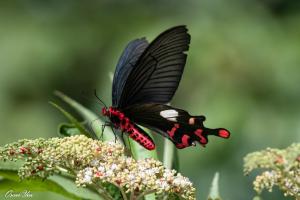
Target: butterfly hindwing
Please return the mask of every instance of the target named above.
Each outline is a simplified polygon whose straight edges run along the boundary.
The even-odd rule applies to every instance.
[[[190,41],[190,37],[185,26],[177,26],[166,31],[159,35],[154,41],[150,43],[144,51],[139,57],[135,65],[131,70],[124,85],[122,94],[118,93],[119,100],[115,102],[118,108],[124,108],[131,105],[146,103],[168,103],[173,96],[179,84],[184,68],[186,60],[186,55],[184,52],[188,50]]]
[[[123,110],[124,114],[130,118],[133,122],[153,130],[168,138],[175,144],[177,148],[184,148],[195,144],[195,142],[199,142],[200,144],[205,145],[208,141],[207,135],[213,135],[225,138],[229,138],[229,133],[226,129],[220,128],[215,129],[211,129],[204,127],[203,123],[206,117],[202,116],[192,116],[186,111],[162,104],[157,104],[151,103],[149,104],[137,104],[129,107]]]

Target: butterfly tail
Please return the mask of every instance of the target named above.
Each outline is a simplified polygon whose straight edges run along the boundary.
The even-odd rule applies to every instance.
[[[197,141],[203,146],[205,146],[208,142],[208,136],[211,135],[212,135],[227,139],[228,138],[230,137],[230,132],[227,130],[223,128],[219,128],[213,129],[202,127],[204,128],[199,128],[194,131],[194,136],[196,141]]]

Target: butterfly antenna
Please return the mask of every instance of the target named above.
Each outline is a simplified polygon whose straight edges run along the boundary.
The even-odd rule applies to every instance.
[[[94,93],[95,97],[100,101],[105,108],[107,108],[106,104],[99,98],[97,94],[96,90],[95,88]]]

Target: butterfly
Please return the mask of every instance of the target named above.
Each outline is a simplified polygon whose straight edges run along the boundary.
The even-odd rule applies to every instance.
[[[183,73],[187,57],[185,52],[189,50],[190,36],[185,26],[176,26],[165,31],[158,36],[150,43],[144,38],[136,39],[128,43],[117,64],[113,79],[112,92],[112,106],[108,108],[104,107],[101,113],[110,120],[114,127],[124,132],[128,133],[131,138],[150,151],[156,148],[153,139],[139,126],[145,127],[153,131],[158,133],[172,141],[176,147],[180,149],[191,146],[195,146],[197,142],[204,146],[208,143],[208,135],[214,135],[223,138],[229,138],[230,132],[223,128],[219,128],[213,129],[207,128],[202,124],[205,120],[205,116],[192,116],[187,111],[170,106],[165,104],[170,102],[177,89]]]

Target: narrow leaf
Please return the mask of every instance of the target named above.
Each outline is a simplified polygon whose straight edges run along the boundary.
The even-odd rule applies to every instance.
[[[165,167],[169,169],[174,169],[178,171],[179,170],[178,153],[178,152],[174,145],[169,139],[165,138],[164,141],[164,147],[163,162]]]
[[[102,199],[100,194],[99,194],[92,188],[87,186],[86,188],[81,187],[77,187],[74,181],[76,179],[72,177],[70,177],[59,175],[55,175],[48,178],[48,179],[58,184],[63,187],[69,192],[78,196],[85,199],[97,200]]]
[[[49,103],[60,111],[73,125],[74,123],[74,125],[80,132],[88,137],[91,137],[91,135],[79,121],[68,112],[65,110],[60,106],[53,102],[49,102]]]
[[[208,197],[208,200],[221,200],[221,198],[219,194],[219,174],[220,173],[216,172],[213,179],[210,190]]]
[[[115,136],[112,131],[111,131],[107,128],[106,127],[105,132],[106,133],[102,134],[102,126],[104,123],[97,115],[76,101],[67,96],[61,92],[57,91],[55,91],[54,94],[71,106],[74,109],[85,119],[85,121],[89,122],[93,131],[94,131],[97,136],[98,139],[103,138],[104,141],[113,141],[115,140]]]
[[[53,181],[49,180],[34,179],[19,181],[19,178],[17,174],[17,171],[9,170],[0,170],[0,176],[4,178],[0,181],[0,191],[7,192],[7,191],[12,189],[12,187],[15,192],[17,191],[21,192],[25,190],[28,190],[32,192],[53,192],[61,195],[68,198],[78,200],[83,199],[67,191],[61,186]]]
[[[67,137],[68,136],[78,135],[82,133],[80,131],[74,124],[66,123],[61,123],[58,128],[58,134],[61,136]]]

